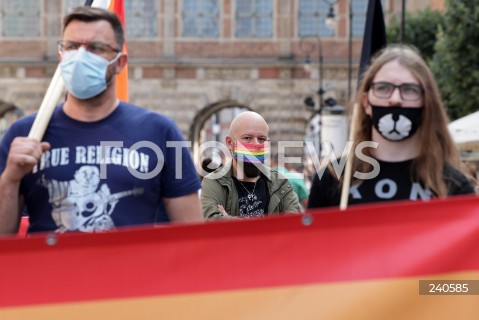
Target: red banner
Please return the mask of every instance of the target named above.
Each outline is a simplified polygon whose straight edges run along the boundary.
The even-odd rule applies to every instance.
[[[425,202],[409,202],[352,207],[346,211],[326,210],[300,215],[274,217],[256,220],[223,221],[192,225],[172,225],[163,227],[130,229],[98,234],[35,235],[24,239],[7,238],[0,240],[0,319],[79,319],[91,315],[117,319],[157,319],[161,317],[168,319],[317,319],[321,318],[402,319],[479,319],[479,293],[474,294],[473,284],[479,279],[479,199],[475,197],[462,197],[456,199]],[[419,280],[456,281],[458,285],[467,283],[471,291],[419,295]]]

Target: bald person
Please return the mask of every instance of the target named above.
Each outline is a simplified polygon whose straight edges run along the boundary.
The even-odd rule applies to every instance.
[[[234,218],[246,218],[263,217],[268,215],[289,212],[300,213],[300,206],[297,197],[289,181],[283,176],[272,170],[264,164],[269,154],[269,128],[263,117],[257,113],[248,111],[241,113],[235,117],[231,123],[229,133],[225,141],[232,156],[231,162],[214,172],[206,176],[202,183],[202,191],[201,202],[203,215],[207,219]]]

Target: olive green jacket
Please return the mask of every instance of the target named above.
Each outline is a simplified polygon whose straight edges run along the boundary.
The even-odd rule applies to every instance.
[[[232,166],[229,171],[223,176],[216,179],[209,178],[213,174],[210,174],[204,178],[202,184],[201,199],[202,211],[205,219],[211,219],[239,217],[239,203],[238,194],[232,176]],[[269,169],[271,168],[264,167],[270,178],[262,174],[266,180],[268,189],[270,194],[270,199],[268,207],[268,214],[289,213],[300,213],[301,209],[297,196],[287,178],[276,171]],[[227,216],[219,210],[218,205],[222,205],[228,214]]]

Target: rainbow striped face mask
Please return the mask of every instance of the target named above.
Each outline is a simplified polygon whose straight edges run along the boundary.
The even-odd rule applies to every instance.
[[[245,163],[264,163],[266,158],[269,153],[269,142],[265,142],[264,144],[246,143],[243,143],[236,141],[234,143],[234,149],[233,154],[235,159],[239,160]]]

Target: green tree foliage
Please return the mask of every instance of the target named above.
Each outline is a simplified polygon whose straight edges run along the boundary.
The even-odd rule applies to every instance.
[[[425,60],[429,62],[433,58],[434,52],[434,46],[436,42],[436,34],[439,28],[445,28],[445,19],[444,14],[438,11],[429,9],[427,9],[414,13],[406,13],[404,29],[404,36],[403,43],[411,44],[418,48]],[[388,43],[401,43],[401,20],[394,15],[387,28],[387,37]]]
[[[431,64],[432,69],[436,76],[449,115],[451,119],[455,119],[479,110],[479,0],[448,0],[446,3],[445,26],[438,34],[438,38],[435,48],[436,53]]]

